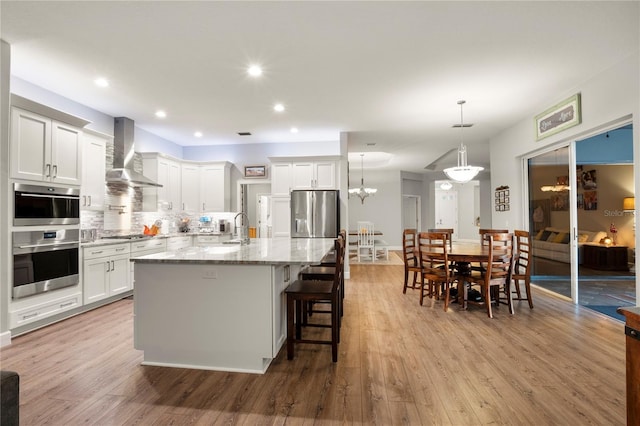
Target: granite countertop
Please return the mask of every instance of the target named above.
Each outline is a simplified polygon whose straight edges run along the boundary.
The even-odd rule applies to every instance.
[[[332,238],[260,238],[251,239],[251,243],[246,245],[232,244],[219,244],[197,247],[190,247],[182,249],[132,258],[131,261],[138,263],[191,264],[248,264],[265,265],[288,264],[306,264],[319,262],[322,258],[333,246],[334,242]]]

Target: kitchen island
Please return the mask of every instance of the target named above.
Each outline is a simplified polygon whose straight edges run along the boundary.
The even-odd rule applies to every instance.
[[[318,262],[333,247],[333,239],[275,238],[271,239],[251,239],[251,244],[221,244],[188,248],[133,258],[135,265],[134,310],[134,348],[144,351],[143,364],[161,366],[257,373],[264,373],[286,339],[286,298],[284,290],[297,276],[301,266]]]

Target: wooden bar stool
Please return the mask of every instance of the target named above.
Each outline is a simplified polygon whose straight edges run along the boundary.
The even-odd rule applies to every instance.
[[[295,280],[285,291],[287,299],[287,357],[290,361],[294,356],[294,347],[295,343],[325,344],[332,345],[332,361],[337,363],[338,355],[338,344],[340,340],[340,316],[342,268],[342,264],[344,245],[343,241],[340,237],[335,241],[336,259],[336,264],[332,281],[320,280]],[[309,302],[322,302],[330,304],[330,324],[310,323],[303,324],[303,306]],[[302,325],[309,327],[322,327],[331,329],[330,340],[312,339],[303,339],[302,334]]]

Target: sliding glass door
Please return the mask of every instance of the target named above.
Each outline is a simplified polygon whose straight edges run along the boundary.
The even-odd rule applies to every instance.
[[[575,302],[615,317],[616,307],[635,305],[635,241],[633,140],[630,124],[613,128],[605,132],[558,147],[527,159],[527,173],[529,207],[528,218],[533,241],[532,283],[568,298]]]

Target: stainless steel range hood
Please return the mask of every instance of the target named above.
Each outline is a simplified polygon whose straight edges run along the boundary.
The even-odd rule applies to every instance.
[[[125,117],[116,117],[114,120],[114,168],[106,172],[106,180],[107,184],[124,184],[134,187],[163,187],[161,185],[133,170],[134,142],[134,121]]]

